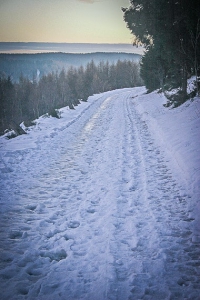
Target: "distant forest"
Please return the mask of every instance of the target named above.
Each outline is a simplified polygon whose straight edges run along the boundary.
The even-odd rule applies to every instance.
[[[196,75],[196,93],[199,94],[200,88],[200,1],[198,0],[147,0],[130,0],[130,7],[122,9],[124,13],[124,19],[135,38],[135,44],[142,44],[146,49],[145,53],[141,61],[141,75],[148,90],[151,91],[160,88],[164,91],[179,87],[179,92],[174,99],[170,99],[176,102],[176,105],[180,105],[188,98],[187,91],[187,79],[193,75]]]
[[[71,66],[67,71],[63,69],[59,72],[52,72],[42,76],[40,78],[34,77],[32,80],[25,76],[21,75],[18,82],[13,82],[10,76],[0,76],[0,133],[3,134],[5,129],[12,128],[13,130],[13,123],[18,125],[24,121],[25,126],[31,125],[33,120],[46,113],[53,116],[59,117],[55,110],[65,106],[69,106],[72,109],[82,101],[86,101],[89,96],[95,93],[99,93],[114,89],[139,86],[142,85],[142,81],[140,77],[140,68],[138,62],[127,60],[122,61],[118,60],[117,63],[100,62],[97,66],[92,59],[85,67],[81,66],[77,68]]]
[[[39,78],[52,72],[61,72],[63,68],[66,72],[71,66],[77,68],[81,66],[85,67],[89,62],[93,60],[95,64],[99,64],[102,61],[109,61],[109,63],[117,63],[118,60],[124,61],[125,60],[129,60],[139,62],[141,56],[137,54],[129,53],[116,53],[112,52],[108,53],[104,52],[98,52],[94,53],[87,53],[83,54],[79,53],[47,53],[25,54],[0,54],[0,76],[10,76],[13,82],[18,82],[21,75],[30,79],[31,80],[36,77]]]

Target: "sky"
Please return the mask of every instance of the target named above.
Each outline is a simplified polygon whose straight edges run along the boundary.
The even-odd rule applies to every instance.
[[[130,3],[129,0],[43,0],[0,0],[0,42],[49,42],[72,43],[125,43],[130,44],[132,41],[132,36],[123,19],[123,13],[120,7],[129,7]]]

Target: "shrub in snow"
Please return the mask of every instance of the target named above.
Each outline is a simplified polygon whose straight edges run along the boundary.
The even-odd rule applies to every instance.
[[[30,127],[36,125],[36,122],[35,121],[27,120],[23,122],[24,126],[26,127]]]
[[[49,114],[48,112],[49,116],[50,116],[60,119],[61,118],[59,110],[55,109],[51,109],[53,110],[50,110]]]
[[[17,135],[14,130],[10,130],[12,131],[8,131],[8,132],[5,137],[7,138],[5,139],[11,139],[16,137]]]

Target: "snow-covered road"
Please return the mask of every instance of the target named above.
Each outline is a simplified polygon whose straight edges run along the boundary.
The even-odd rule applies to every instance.
[[[0,265],[0,288],[2,300],[13,299],[70,300],[79,299],[92,300],[159,299],[199,299],[200,287],[200,254],[199,243],[191,241],[193,219],[189,216],[187,205],[190,196],[174,175],[164,154],[157,146],[145,121],[142,121],[134,105],[136,98],[145,92],[145,88],[136,88],[113,91],[96,96],[95,100],[69,125],[54,131],[48,136],[41,136],[30,148],[15,150],[1,150],[4,166],[1,178],[0,246],[1,250]]]

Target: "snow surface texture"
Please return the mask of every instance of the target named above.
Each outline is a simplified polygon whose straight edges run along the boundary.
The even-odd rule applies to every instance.
[[[0,139],[1,200],[0,219],[1,240],[0,245],[0,289],[1,299],[70,299],[100,300],[107,299],[161,299],[199,299],[200,289],[200,244],[199,219],[200,213],[199,196],[200,176],[199,165],[200,102],[197,97],[193,102],[189,101],[177,109],[164,108],[162,104],[167,102],[162,94],[153,93],[145,95],[145,87],[112,91],[90,97],[87,103],[81,103],[73,112],[63,107],[61,119],[40,117],[36,126],[29,129],[28,134],[11,140]]]

